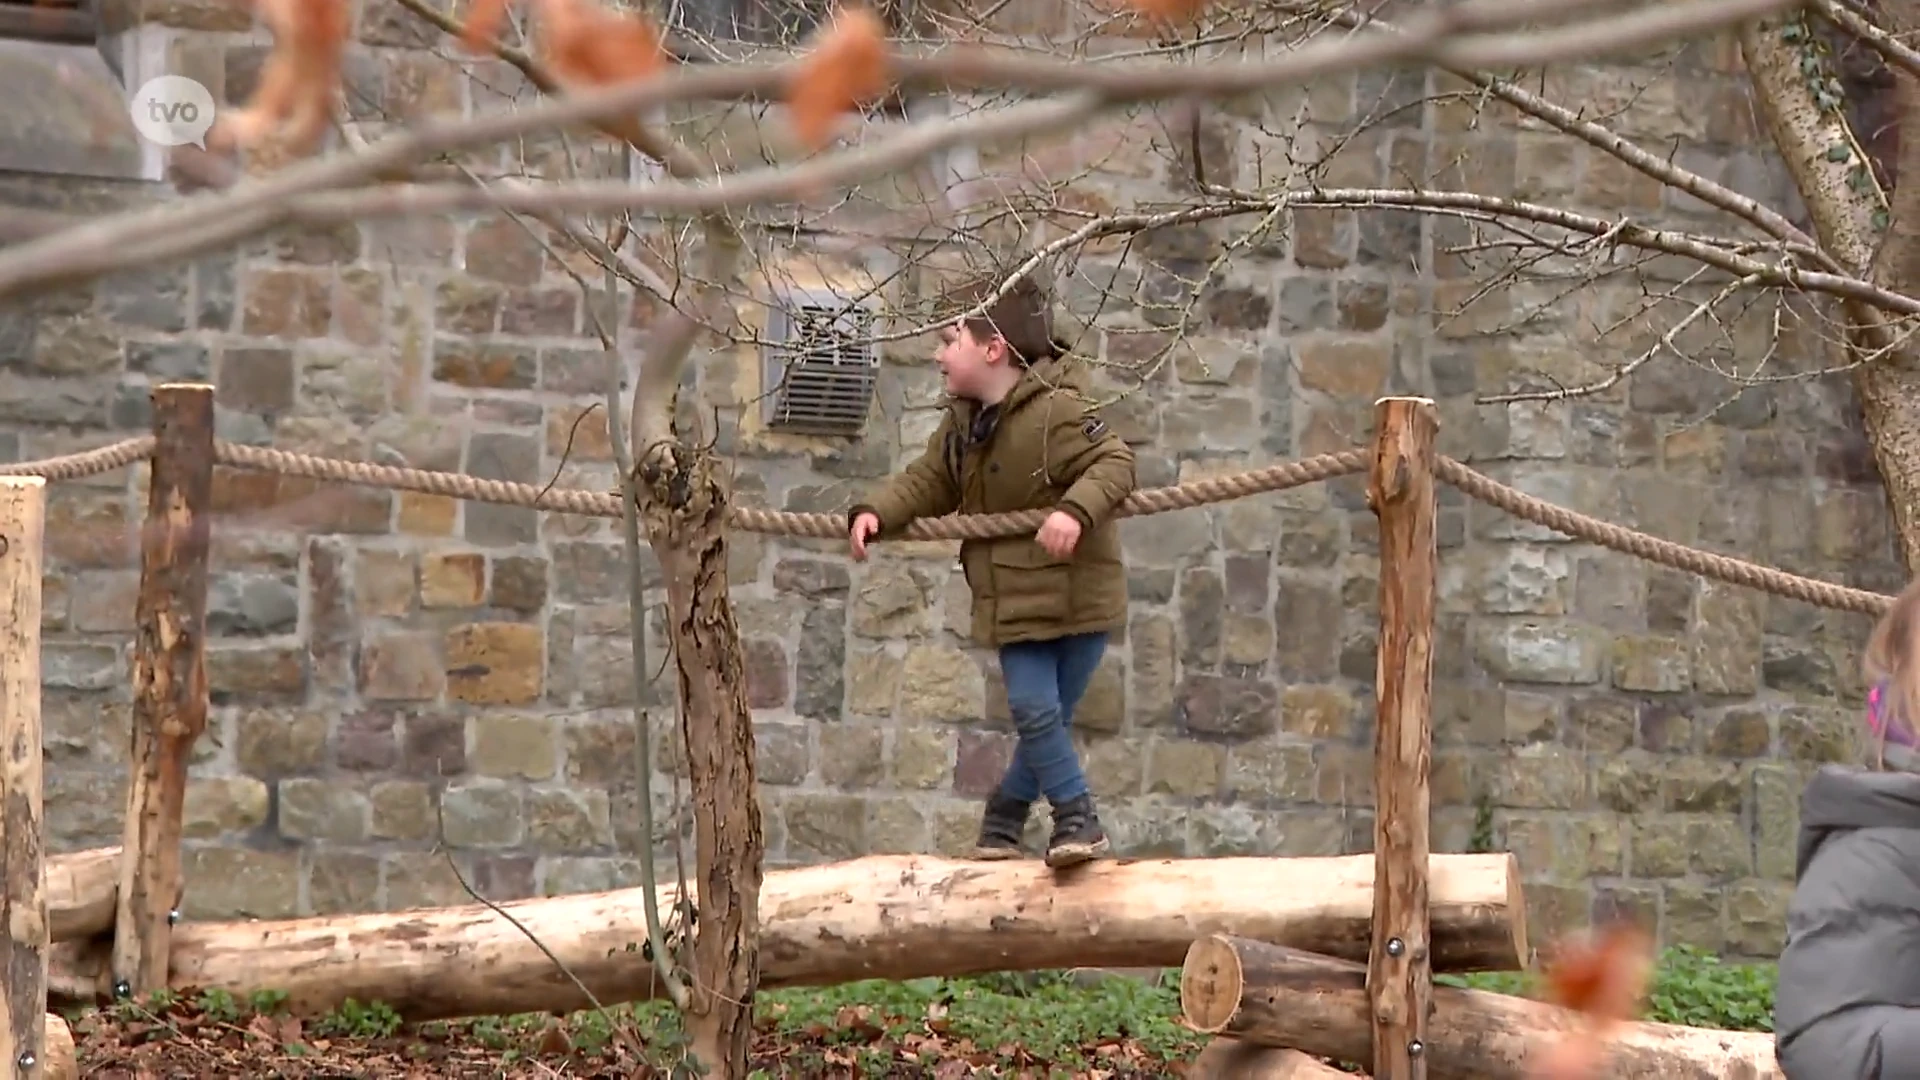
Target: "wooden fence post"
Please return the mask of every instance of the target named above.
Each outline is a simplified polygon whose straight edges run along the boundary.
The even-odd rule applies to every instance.
[[[0,884],[0,945],[5,951],[0,976],[0,1076],[28,1078],[44,1075],[49,934],[43,889],[42,764],[40,632],[42,617],[42,552],[45,512],[45,481],[38,477],[0,477],[0,859],[5,875]]]
[[[213,444],[213,387],[201,384],[165,384],[151,391],[155,443],[146,516],[141,533],[141,577],[137,603],[133,674],[132,772],[127,809],[111,968],[115,995],[146,994],[166,987],[169,974],[170,929],[182,889],[181,830],[188,763],[195,740],[205,727],[208,707],[205,646]]]
[[[1437,555],[1433,458],[1438,421],[1432,400],[1390,396],[1376,402],[1376,438],[1366,498],[1380,525],[1380,631],[1376,679],[1377,711],[1375,751],[1375,886],[1368,984],[1376,1080],[1425,1080],[1427,1023],[1432,997],[1428,899],[1432,657]]]

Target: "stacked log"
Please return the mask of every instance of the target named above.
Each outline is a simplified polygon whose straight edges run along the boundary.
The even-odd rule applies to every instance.
[[[988,863],[919,856],[879,856],[767,873],[760,898],[763,986],[823,985],[870,978],[896,979],[1071,967],[1169,967],[1179,965],[1196,935],[1231,931],[1358,960],[1369,953],[1373,856],[1111,860],[1056,874],[1037,860]],[[286,992],[297,1013],[325,1012],[348,998],[384,1002],[411,1020],[586,1008],[576,978],[604,1002],[643,1000],[655,994],[651,966],[641,959],[644,889],[625,890],[440,909],[232,923],[183,922],[172,932],[171,985],[248,993],[264,987]],[[1517,863],[1503,854],[1436,854],[1430,859],[1434,965],[1441,971],[1514,970],[1527,953]],[[56,985],[72,986],[78,959],[64,951]],[[66,900],[72,926],[96,898]],[[674,890],[667,886],[657,897],[663,911],[673,911]]]
[[[1373,1049],[1364,964],[1223,933],[1195,940],[1182,967],[1181,1002],[1187,1021],[1198,1030],[1258,1046],[1287,1048],[1372,1068]],[[1432,1080],[1531,1080],[1528,1069],[1553,1042],[1582,1021],[1575,1013],[1548,1004],[1503,994],[1435,986],[1427,1041],[1419,1050]],[[1775,1060],[1773,1035],[1641,1022],[1621,1025],[1609,1040],[1611,1055],[1605,1074],[1611,1080],[1784,1080]]]
[[[1291,1049],[1258,1046],[1229,1038],[1218,1038],[1205,1047],[1188,1069],[1185,1080],[1354,1080],[1353,1076],[1303,1052]]]

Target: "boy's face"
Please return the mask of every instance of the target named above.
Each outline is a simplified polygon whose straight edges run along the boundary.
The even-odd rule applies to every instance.
[[[994,368],[1006,362],[1007,354],[1005,342],[996,335],[984,342],[976,339],[964,325],[957,322],[941,330],[941,344],[935,356],[943,372],[947,392],[958,397],[978,397],[987,385],[987,378]]]

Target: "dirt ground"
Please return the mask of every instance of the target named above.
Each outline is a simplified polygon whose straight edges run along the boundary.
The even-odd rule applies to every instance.
[[[140,1015],[92,1013],[74,1021],[81,1077],[121,1080],[200,1080],[204,1078],[286,1078],[290,1080],[425,1080],[443,1078],[669,1078],[659,1062],[669,1055],[624,1023],[600,1032],[571,1032],[556,1018],[545,1027],[511,1031],[466,1025],[418,1025],[383,1035],[320,1034],[291,1017],[253,1016],[229,1022],[182,1001],[163,1012],[142,1011]],[[1184,1076],[1185,1062],[1166,1060],[1133,1039],[1117,1039],[1078,1049],[1079,1061],[1044,1061],[1016,1045],[984,1046],[942,1032],[939,1019],[930,1019],[917,1032],[876,1024],[856,1009],[844,1009],[832,1024],[816,1023],[800,1030],[763,1023],[754,1040],[753,1065],[767,1077],[1024,1078],[1084,1077],[1099,1080]]]

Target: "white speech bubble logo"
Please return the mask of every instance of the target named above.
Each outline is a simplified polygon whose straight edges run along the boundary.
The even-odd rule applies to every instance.
[[[132,99],[130,114],[136,130],[149,141],[169,147],[191,144],[204,150],[206,135],[214,123],[216,106],[208,89],[193,79],[174,75],[162,75],[149,80],[140,87]]]

